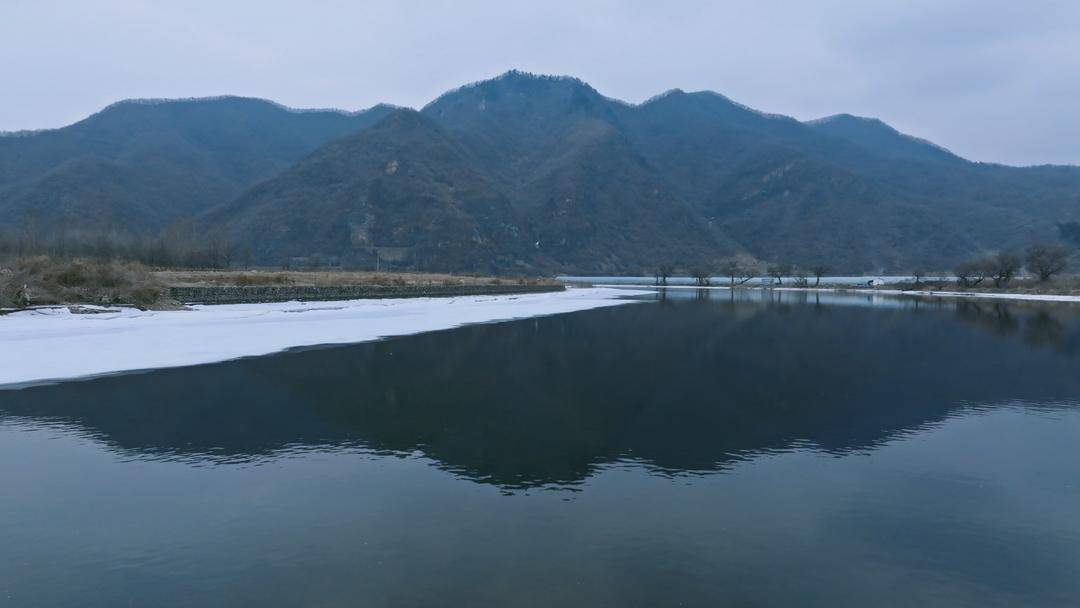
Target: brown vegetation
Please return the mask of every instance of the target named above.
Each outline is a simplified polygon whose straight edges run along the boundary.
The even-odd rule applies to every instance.
[[[21,258],[36,256],[48,256],[55,259],[91,259],[107,262],[115,260],[136,261],[152,267],[176,267],[222,269],[244,261],[244,253],[231,244],[220,230],[201,230],[193,218],[175,220],[155,235],[141,235],[112,231],[64,229],[43,233],[32,221],[18,228],[0,226],[0,258],[7,256]]]
[[[455,275],[435,273],[395,273],[339,270],[335,271],[261,270],[236,271],[182,270],[159,270],[152,273],[160,282],[169,286],[195,286],[218,285],[225,286],[270,285],[334,286],[345,285],[476,285],[499,284],[556,284],[554,280],[533,278],[499,279],[486,276]]]
[[[46,256],[36,256],[0,262],[0,307],[8,308],[73,303],[107,305],[133,305],[141,308],[169,306],[165,296],[165,287],[143,265],[136,262],[103,262],[83,259],[59,260]]]
[[[1058,276],[1044,281],[1037,278],[1013,278],[1005,285],[998,287],[992,281],[976,280],[969,276],[966,280],[960,277],[955,280],[945,278],[925,279],[916,285],[912,282],[882,285],[883,289],[896,289],[920,291],[949,292],[957,292],[977,294],[991,294],[1000,293],[1034,295],[1059,295],[1080,296],[1080,276]]]
[[[31,306],[70,304],[127,305],[143,308],[171,308],[179,305],[167,298],[167,287],[288,285],[305,286],[378,285],[523,285],[556,284],[553,280],[525,278],[512,279],[427,273],[381,273],[361,271],[270,271],[154,270],[138,262],[108,261],[80,258],[67,260],[44,255],[28,257],[13,257],[0,261],[0,308],[21,308]]]

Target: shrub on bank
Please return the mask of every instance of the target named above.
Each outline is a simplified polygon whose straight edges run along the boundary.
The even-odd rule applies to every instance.
[[[39,305],[86,303],[106,305],[129,304],[144,308],[162,304],[165,298],[165,289],[141,263],[116,261],[108,262],[82,259],[58,260],[45,255],[7,260],[0,264],[0,307],[17,308]]]

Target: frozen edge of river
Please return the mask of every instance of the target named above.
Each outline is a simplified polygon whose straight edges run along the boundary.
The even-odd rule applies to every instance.
[[[129,308],[109,309],[93,314],[75,314],[63,307],[28,310],[0,316],[0,389],[19,388],[36,384],[126,372],[204,364],[281,352],[290,348],[357,343],[462,326],[573,312],[635,302],[621,297],[653,292],[623,288],[572,288],[562,292],[514,295],[362,300],[195,306],[183,311],[141,311]]]

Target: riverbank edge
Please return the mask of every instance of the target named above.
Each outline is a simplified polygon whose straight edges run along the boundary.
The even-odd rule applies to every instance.
[[[672,285],[664,286],[624,284],[595,284],[594,287],[644,289],[658,290],[667,289],[694,290],[745,290],[768,291],[845,293],[867,295],[912,296],[928,298],[985,299],[1005,299],[1025,301],[1080,303],[1080,295],[1042,294],[975,292],[919,290],[881,289],[870,289],[835,287],[771,287]]]
[[[184,304],[204,304],[209,305],[226,304],[265,303],[297,301],[338,301],[372,299],[442,297],[454,297],[480,295],[510,295],[566,291],[566,286],[561,284],[512,285],[500,284],[479,285],[473,284],[458,285],[342,285],[320,286],[294,285],[226,286],[173,286],[167,288],[170,298]]]
[[[158,306],[145,308],[149,310],[173,310],[190,305],[212,305],[298,302],[323,302],[377,299],[397,299],[500,295],[518,295],[566,291],[567,286],[563,284],[488,285],[478,284],[458,285],[347,285],[325,286],[295,285],[247,286],[172,286],[165,288],[168,298],[177,304],[170,307]],[[129,303],[125,304],[101,305],[90,301],[82,302],[73,301],[68,303],[39,305],[22,308],[0,308],[0,316],[26,310],[65,308],[91,311],[98,308],[141,308]]]

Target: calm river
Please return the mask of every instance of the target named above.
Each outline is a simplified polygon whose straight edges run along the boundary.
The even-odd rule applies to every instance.
[[[1068,606],[1080,602],[1080,310],[1063,305],[933,302],[861,296],[683,290],[633,305],[210,365],[0,391],[0,606],[499,606]]]

